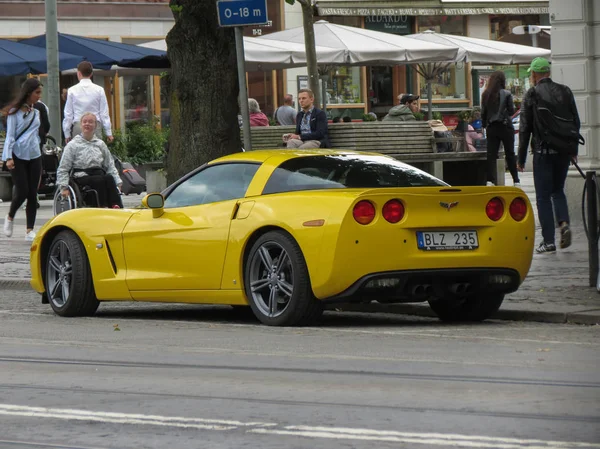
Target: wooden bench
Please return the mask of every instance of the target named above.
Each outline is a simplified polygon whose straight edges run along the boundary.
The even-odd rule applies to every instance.
[[[453,185],[484,185],[486,181],[486,167],[487,155],[486,151],[470,152],[461,150],[466,147],[463,137],[458,137],[439,139],[434,138],[432,130],[427,122],[416,121],[414,122],[357,122],[329,124],[328,129],[332,149],[341,149],[382,153],[419,168]],[[295,132],[295,126],[275,126],[271,127],[251,127],[252,149],[267,149],[284,148],[281,135]],[[504,185],[504,157],[497,159],[496,168],[500,185]],[[451,142],[455,151],[438,153],[436,143]]]

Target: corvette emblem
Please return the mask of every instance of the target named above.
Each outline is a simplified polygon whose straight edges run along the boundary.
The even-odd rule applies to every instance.
[[[449,202],[451,203],[441,202],[439,203],[441,207],[445,208],[448,212],[449,211],[460,203],[457,201],[455,202]]]

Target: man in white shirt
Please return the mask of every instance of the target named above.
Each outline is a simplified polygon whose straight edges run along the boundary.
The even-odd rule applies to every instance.
[[[63,130],[65,139],[67,143],[76,135],[81,134],[80,120],[82,115],[87,112],[92,112],[96,116],[98,123],[102,125],[110,143],[114,140],[112,133],[107,99],[103,88],[93,83],[90,78],[93,72],[93,65],[88,61],[82,61],[77,68],[78,84],[68,89],[67,99],[64,110]],[[102,129],[99,125],[95,131],[96,137],[102,139]]]

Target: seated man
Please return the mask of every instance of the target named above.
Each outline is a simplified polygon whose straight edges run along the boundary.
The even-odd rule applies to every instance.
[[[404,94],[399,96],[400,104],[397,106],[391,108],[389,112],[381,121],[415,121],[416,119],[414,113],[418,112],[419,108],[419,103],[418,101],[419,97],[411,94]]]
[[[301,149],[312,148],[329,148],[328,129],[328,125],[326,113],[313,105],[314,101],[314,93],[309,89],[302,89],[298,91],[298,101],[302,109],[297,115],[296,122],[296,130],[295,134],[284,134],[283,141],[287,144],[287,148],[297,148]]]
[[[86,185],[98,192],[99,207],[120,208],[121,200],[117,186],[121,186],[122,182],[120,178],[111,155],[105,143],[94,135],[97,124],[96,115],[90,112],[82,114],[81,121],[82,134],[76,136],[65,146],[57,172],[57,185],[62,189],[61,193],[65,197],[69,195],[69,174],[73,170],[73,177],[79,185]]]

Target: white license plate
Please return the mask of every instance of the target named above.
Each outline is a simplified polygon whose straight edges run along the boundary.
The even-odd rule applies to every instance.
[[[418,248],[424,250],[473,250],[478,248],[478,240],[477,231],[418,231],[417,236]]]

